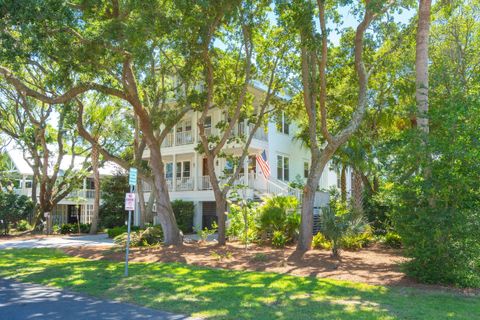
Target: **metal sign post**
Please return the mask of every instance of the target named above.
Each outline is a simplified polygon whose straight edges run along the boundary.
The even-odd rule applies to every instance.
[[[137,180],[137,168],[130,168],[129,174],[129,178],[130,192],[126,194],[125,203],[125,210],[128,210],[127,234],[126,250],[125,263],[125,276],[128,276],[128,261],[129,251],[130,239],[131,229],[132,211],[135,210],[135,195],[134,191],[136,186]]]

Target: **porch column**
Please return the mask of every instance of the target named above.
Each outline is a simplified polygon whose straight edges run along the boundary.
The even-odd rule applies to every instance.
[[[176,155],[174,152],[173,157],[173,163],[172,168],[173,166],[172,183],[172,191],[176,191],[176,160]]]
[[[248,156],[247,156],[244,161],[244,184],[247,186],[249,186],[248,179],[249,179],[248,174],[248,164],[249,160]]]
[[[197,126],[198,120],[198,115],[199,113],[195,111],[193,116],[193,120],[194,122],[192,126],[193,126],[194,143],[197,144],[198,142],[198,134],[199,136],[198,128],[198,124]]]
[[[193,230],[201,230],[202,228],[202,202],[198,201],[200,202],[194,202],[194,212],[193,225],[195,229]]]
[[[25,182],[26,178],[25,175],[22,175],[22,184],[21,191],[22,189],[22,194],[25,195],[25,191],[26,187],[25,183],[26,181]]]
[[[199,178],[198,161],[198,155],[195,151],[193,158],[193,164],[194,168],[193,173],[193,183],[194,189],[195,191],[199,190],[198,186],[199,186],[198,180]]]

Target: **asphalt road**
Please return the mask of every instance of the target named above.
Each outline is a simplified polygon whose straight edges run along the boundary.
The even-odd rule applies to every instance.
[[[50,237],[15,240],[0,241],[0,250],[4,249],[13,248],[54,248],[74,246],[90,246],[109,245],[113,245],[113,241],[105,234],[100,234],[96,235],[67,236],[61,237]]]
[[[133,305],[125,303],[103,300],[94,298],[64,290],[33,284],[21,283],[0,278],[0,319],[7,320],[46,319],[52,320],[57,319],[86,319],[101,319],[116,320],[147,319],[170,320],[195,320],[192,318]]]

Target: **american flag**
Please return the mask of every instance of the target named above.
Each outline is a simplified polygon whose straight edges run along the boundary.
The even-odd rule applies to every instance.
[[[267,161],[267,158],[265,150],[264,150],[261,155],[256,154],[256,160],[258,163],[265,177],[265,178],[269,178],[270,174],[271,174],[270,167]]]

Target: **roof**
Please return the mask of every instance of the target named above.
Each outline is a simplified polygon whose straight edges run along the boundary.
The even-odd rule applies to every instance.
[[[18,173],[22,175],[33,175],[33,171],[26,160],[25,160],[23,151],[17,148],[10,148],[6,150],[6,151],[10,159],[16,168]],[[99,172],[101,176],[112,176],[121,173],[125,172],[125,170],[116,164],[112,162],[106,162],[100,167]],[[85,157],[79,156],[75,156],[74,161],[73,170],[81,170],[85,161],[90,161],[90,159]],[[68,170],[72,161],[72,155],[64,155],[60,164],[60,169],[64,171]],[[56,154],[53,153],[50,157],[52,161],[49,166],[48,171],[52,175],[54,162],[56,161]],[[29,156],[26,154],[27,160]]]

